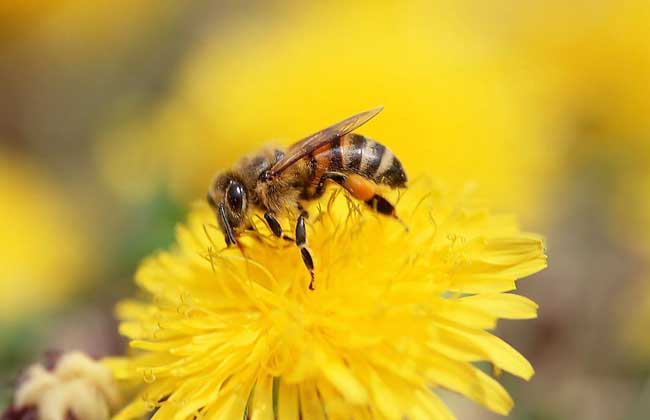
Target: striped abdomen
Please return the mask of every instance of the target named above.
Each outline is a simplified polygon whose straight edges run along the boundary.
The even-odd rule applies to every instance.
[[[390,150],[383,145],[359,134],[348,134],[342,137],[334,139],[331,144],[315,152],[311,158],[312,166],[312,183],[316,183],[325,172],[336,172],[346,174],[353,173],[358,174],[377,183],[387,185],[394,188],[404,187],[407,181],[407,177],[400,161]]]

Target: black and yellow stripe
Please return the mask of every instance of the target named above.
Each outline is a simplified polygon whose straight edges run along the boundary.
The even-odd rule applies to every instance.
[[[357,173],[380,184],[384,184],[394,187],[403,187],[408,179],[401,164],[393,152],[380,143],[366,137],[356,134],[349,134],[342,139],[344,154],[344,163],[343,172],[350,172]]]
[[[407,181],[407,177],[401,163],[393,153],[383,145],[373,140],[358,134],[349,134],[342,137],[336,137],[327,145],[308,154],[311,169],[310,174],[310,185],[314,187],[325,173],[333,172],[347,174],[358,174],[377,183],[387,185],[393,188],[404,187]]]

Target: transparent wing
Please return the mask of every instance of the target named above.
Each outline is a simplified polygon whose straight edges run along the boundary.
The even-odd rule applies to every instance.
[[[274,164],[270,170],[272,176],[279,174],[299,160],[313,152],[329,144],[337,138],[341,137],[351,132],[364,124],[374,117],[383,110],[383,107],[379,107],[357,114],[307,137],[297,142],[290,146],[284,157]]]

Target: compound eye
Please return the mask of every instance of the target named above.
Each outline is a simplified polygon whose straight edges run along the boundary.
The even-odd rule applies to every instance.
[[[227,189],[226,194],[226,198],[228,206],[232,212],[237,213],[242,213],[244,206],[246,197],[245,196],[245,191],[243,185],[235,181],[231,181]]]

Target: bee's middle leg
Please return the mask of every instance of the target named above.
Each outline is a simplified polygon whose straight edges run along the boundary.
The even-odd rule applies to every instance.
[[[310,252],[307,247],[306,242],[306,231],[305,220],[308,214],[304,211],[302,211],[297,221],[295,232],[295,242],[300,250],[303,261],[310,274],[311,278],[309,286],[309,290],[314,290],[314,266],[313,259]]]

